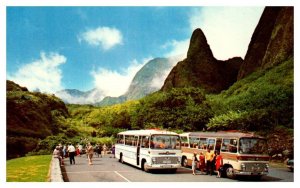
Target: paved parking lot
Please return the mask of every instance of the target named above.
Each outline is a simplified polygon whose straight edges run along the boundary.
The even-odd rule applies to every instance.
[[[216,178],[215,174],[214,176],[204,175],[200,175],[200,174],[193,176],[190,168],[181,168],[174,174],[170,173],[167,171],[154,171],[150,173],[147,173],[137,168],[127,164],[123,164],[119,163],[117,159],[112,158],[108,155],[101,158],[95,157],[93,161],[93,165],[88,165],[87,157],[83,154],[80,158],[78,155],[75,159],[77,164],[71,166],[68,158],[64,159],[65,163],[64,170],[66,171],[62,173],[65,175],[67,181],[74,182],[226,182],[249,181],[253,181],[248,179],[236,179],[234,180],[226,178]],[[293,174],[286,169],[270,169],[270,173],[269,176],[263,177],[261,181],[279,181],[290,182],[294,181]]]

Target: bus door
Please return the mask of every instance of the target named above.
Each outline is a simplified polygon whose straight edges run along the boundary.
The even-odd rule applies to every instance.
[[[139,165],[140,152],[141,140],[142,137],[139,138],[138,136],[134,136],[134,140],[136,140],[137,141],[136,146],[137,146],[136,159],[136,164]]]

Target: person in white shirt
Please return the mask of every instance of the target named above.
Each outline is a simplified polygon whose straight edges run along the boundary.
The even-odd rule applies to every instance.
[[[69,156],[71,166],[73,161],[73,164],[75,164],[75,148],[72,144],[71,142],[69,146],[68,147]]]

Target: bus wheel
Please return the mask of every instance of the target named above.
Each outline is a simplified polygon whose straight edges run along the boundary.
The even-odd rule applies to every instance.
[[[187,167],[188,167],[188,162],[186,157],[184,156],[182,159],[182,166]]]
[[[143,159],[142,166],[142,170],[146,171],[144,172],[149,172],[149,170],[146,165],[146,161],[144,160]]]
[[[232,167],[230,166],[231,167],[227,167],[226,170],[226,175],[227,177],[232,179],[235,178],[234,171]]]

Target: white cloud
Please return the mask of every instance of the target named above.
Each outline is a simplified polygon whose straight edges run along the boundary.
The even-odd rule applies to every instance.
[[[150,84],[151,87],[157,89],[157,90],[161,88],[163,85],[165,80],[174,66],[178,63],[178,61],[182,60],[182,56],[174,56],[169,58],[168,59],[168,66],[167,66],[168,68],[163,72],[159,74],[156,74],[152,80]]]
[[[95,89],[83,96],[73,96],[68,93],[69,92],[64,91],[60,91],[56,93],[55,94],[64,101],[71,104],[93,104],[97,102],[99,102],[105,97],[99,90]]]
[[[62,89],[61,81],[62,77],[62,72],[59,67],[62,64],[66,63],[66,57],[57,53],[51,53],[47,54],[41,51],[40,59],[34,61],[28,64],[22,66],[13,74],[8,74],[8,79],[13,81],[22,86],[26,87],[32,91],[38,89],[43,92],[54,93],[57,91]]]
[[[163,55],[166,57],[175,57],[182,60],[182,59],[186,58],[187,53],[189,45],[190,40],[188,39],[186,39],[181,41],[175,40],[171,40],[173,41],[168,42],[161,47],[164,48],[169,48],[170,50],[170,51]]]
[[[133,60],[129,66],[121,72],[121,73],[114,70],[110,70],[102,68],[99,68],[98,70],[94,70],[90,73],[93,77],[94,81],[94,87],[95,87],[102,92],[104,96],[106,96],[117,97],[124,94],[128,89],[132,80],[136,74],[142,67],[147,62],[152,58],[147,58],[141,63],[140,64],[137,60]]]
[[[190,21],[190,27],[191,31],[197,28],[201,28],[203,31],[211,48],[214,55],[217,59],[224,60],[236,56],[241,56],[243,59],[248,49],[248,44],[250,43],[251,37],[263,11],[263,7],[206,7],[202,8],[196,9],[191,13],[189,21]]]
[[[89,30],[81,34],[80,34],[78,38],[79,42],[84,41],[93,46],[99,47],[104,50],[108,50],[119,44],[122,44],[122,34],[119,30],[115,28],[105,27],[97,27],[99,28]]]

